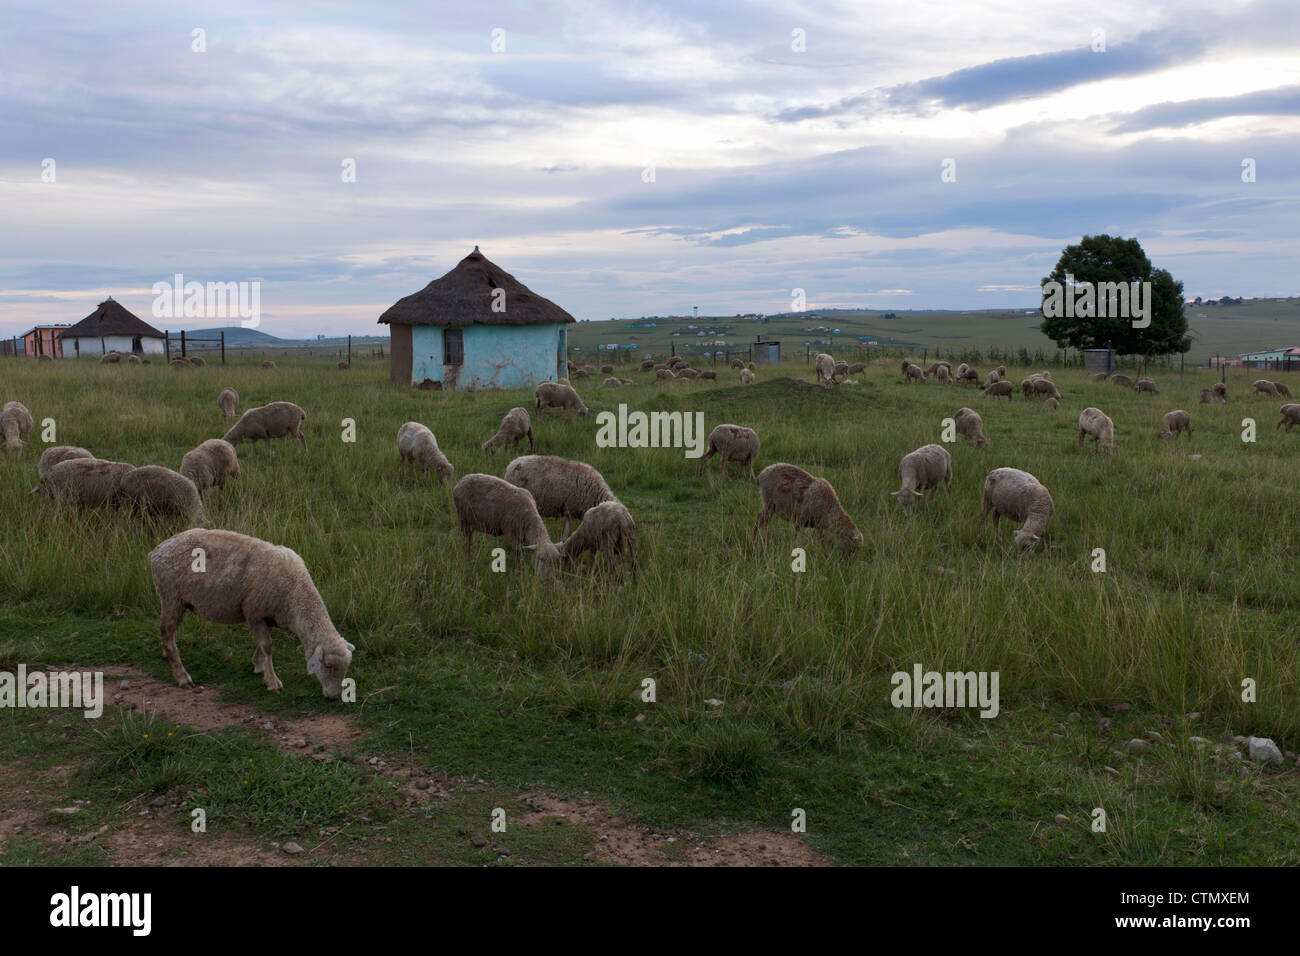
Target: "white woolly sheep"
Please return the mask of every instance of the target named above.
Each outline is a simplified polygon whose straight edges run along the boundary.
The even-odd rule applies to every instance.
[[[236,451],[233,445],[222,439],[208,439],[183,456],[179,472],[192,481],[201,496],[206,489],[214,486],[223,491],[226,479],[240,479],[241,471]]]
[[[866,363],[860,362],[849,365],[848,374],[858,374],[864,372],[866,369]]]
[[[1094,382],[1105,382],[1109,376],[1107,372],[1098,372],[1094,374],[1093,379]]]
[[[1223,381],[1219,383],[1214,383],[1212,387],[1213,391],[1218,395],[1224,398],[1225,400],[1224,404],[1226,404],[1226,396],[1227,392],[1226,385]]]
[[[604,554],[609,575],[613,577],[621,564],[630,567],[635,580],[637,565],[638,543],[635,524],[629,511],[620,501],[606,501],[587,510],[582,517],[581,525],[559,545],[561,561],[575,561],[587,552],[593,555],[597,552]]]
[[[699,370],[688,366],[681,366],[678,371],[678,377],[681,378],[694,379],[699,377],[701,373]]]
[[[516,458],[506,467],[505,478],[506,482],[529,491],[536,502],[537,510],[541,517],[565,518],[564,533],[567,537],[570,520],[580,520],[587,510],[602,502],[618,500],[600,474],[592,465],[553,456],[528,455]]]
[[[116,506],[123,478],[135,468],[128,463],[77,457],[54,464],[40,478],[38,489],[48,498],[60,505],[72,505],[82,508],[94,508]]]
[[[985,378],[985,387],[992,385],[1001,380],[1001,378],[996,371],[990,371]]]
[[[1277,425],[1280,428],[1285,424],[1288,433],[1294,425],[1300,424],[1300,404],[1286,404],[1281,407],[1280,411],[1282,416]]]
[[[966,381],[970,381],[978,384],[980,376],[977,369],[973,367],[967,367],[964,372],[959,371],[956,377],[958,382]]]
[[[978,447],[988,447],[989,443],[982,430],[982,417],[972,409],[964,407],[955,412],[954,419],[957,434],[962,436],[973,442]]]
[[[1005,378],[1007,371],[1005,365],[1001,365],[995,370],[1000,380]]]
[[[982,506],[976,543],[981,545],[985,515],[992,511],[993,530],[996,535],[1000,517],[1025,523],[1014,533],[1019,555],[1023,559],[1036,549],[1054,512],[1054,505],[1050,493],[1033,475],[1017,469],[1004,467],[992,470],[987,476],[983,492]]]
[[[1189,438],[1191,434],[1190,417],[1187,411],[1179,409],[1164,414],[1162,418],[1162,429],[1161,438],[1176,438],[1185,430]]]
[[[949,377],[951,376],[952,370],[950,363],[943,360],[937,360],[927,365],[923,373],[927,377],[938,374],[940,368],[946,369]]]
[[[981,392],[981,396],[994,397],[1006,396],[1009,402],[1013,400],[1013,395],[1015,388],[1012,382],[1006,381],[998,381],[988,386]]]
[[[1112,420],[1102,411],[1093,407],[1088,407],[1081,412],[1079,418],[1079,427],[1078,444],[1081,448],[1086,436],[1092,436],[1095,448],[1099,442],[1101,447],[1107,450],[1114,449],[1114,428]]]
[[[1054,396],[1049,396],[1044,403],[1044,410],[1057,410],[1059,407],[1059,399]]]
[[[265,360],[261,363],[261,367],[265,369],[274,369],[277,367],[275,362],[270,360]]]
[[[833,377],[834,378],[838,379],[846,377],[849,373],[849,362],[837,360],[834,364]]]
[[[755,380],[754,372],[746,368],[740,369],[740,380],[742,385],[746,385],[753,384]]]
[[[835,368],[835,360],[829,353],[819,353],[816,357],[814,364],[817,377],[817,382],[825,388],[830,388],[834,380]]]
[[[905,384],[914,381],[923,384],[925,383],[925,378],[921,368],[914,364],[908,363],[903,371]]]
[[[706,462],[716,454],[720,456],[722,473],[726,475],[726,466],[729,461],[736,462],[739,470],[747,467],[750,476],[754,478],[754,466],[759,448],[759,439],[755,431],[751,428],[729,424],[721,424],[713,429],[708,436],[707,451],[701,458],[698,473],[702,475]]]
[[[655,381],[656,385],[676,380],[677,376],[669,367],[656,369],[655,374]]]
[[[1142,378],[1137,381],[1136,388],[1138,392],[1145,392],[1158,393],[1158,390],[1153,380],[1149,378]]]
[[[340,636],[301,557],[291,549],[227,530],[189,529],[162,542],[147,555],[153,579],[161,603],[160,634],[163,649],[178,685],[187,689],[195,685],[182,663],[176,644],[176,633],[187,610],[202,620],[225,624],[247,623],[258,642],[253,657],[253,672],[262,675],[268,691],[279,694],[283,687],[273,668],[271,627],[279,627],[299,637],[305,654],[307,673],[319,678],[325,698],[338,701],[355,647]]]
[[[1116,373],[1111,375],[1109,379],[1110,383],[1116,386],[1132,389],[1136,389],[1136,383],[1129,377],[1122,374]]]
[[[508,411],[501,421],[497,433],[482,446],[483,451],[490,454],[500,447],[507,444],[514,448],[527,436],[531,452],[534,445],[530,419],[526,409],[522,407],[514,407]]]
[[[970,368],[968,364],[963,362],[959,364],[954,374],[954,378],[958,380],[962,379]]]
[[[237,393],[232,387],[225,387],[220,393],[218,399],[218,406],[222,413],[223,417],[228,423],[235,419],[239,398]]]
[[[1280,382],[1273,383],[1277,393],[1283,397],[1291,398],[1292,396],[1287,386]]]
[[[717,376],[716,371],[710,369],[704,370],[699,373],[699,377],[703,380],[716,380]],[[629,380],[619,380],[624,384],[632,384]]]
[[[165,467],[152,465],[132,469],[122,479],[118,492],[118,501],[122,506],[133,508],[149,519],[164,519],[177,517],[188,521],[191,527],[206,524],[207,518],[196,486],[190,478]]]
[[[760,530],[775,516],[794,522],[796,539],[800,528],[813,527],[833,535],[847,553],[856,552],[863,544],[863,536],[841,504],[831,484],[824,479],[815,477],[794,465],[786,463],[778,463],[766,467],[757,478],[763,506],[756,520],[755,532]]]
[[[1209,404],[1227,404],[1226,399],[1222,394],[1211,389],[1200,389],[1199,396],[1200,403]]]
[[[418,464],[427,472],[431,471],[435,473],[440,483],[445,485],[454,475],[454,467],[440,449],[432,431],[420,422],[408,421],[399,428],[396,441],[399,457],[402,462],[412,461]]]
[[[938,444],[928,444],[904,456],[899,465],[900,491],[891,492],[905,512],[911,512],[915,498],[922,496],[925,491],[935,489],[943,482],[951,498],[951,457],[948,451]]]
[[[116,364],[121,362],[121,354],[113,349],[107,353],[103,354],[99,360],[99,364]]]
[[[265,440],[269,452],[271,446],[271,440],[289,435],[297,441],[304,451],[307,446],[299,425],[306,417],[305,411],[294,403],[279,401],[247,410],[230,430],[222,438],[233,445],[246,440],[251,441],[255,452],[258,440]]]
[[[621,387],[623,383],[618,377],[608,377],[602,381],[602,387],[613,388]]]
[[[522,571],[522,550],[533,550],[534,566],[541,580],[546,580],[549,568],[560,559],[559,549],[550,539],[534,498],[530,492],[494,476],[482,474],[470,474],[461,479],[453,489],[453,499],[464,546],[464,556],[468,569],[474,532],[503,536],[516,555],[517,567]]]
[[[535,393],[536,400],[535,413],[539,415],[550,409],[575,412],[581,417],[587,417],[588,409],[582,401],[574,388],[570,385],[553,382],[542,382],[537,387]]]
[[[946,365],[939,365],[935,370],[935,377],[938,382],[948,384],[952,383],[950,368]]]
[[[1029,379],[1031,385],[1031,393],[1035,395],[1048,395],[1058,400],[1060,399],[1060,394],[1053,382],[1048,379],[1038,377]]]
[[[1276,384],[1268,380],[1256,380],[1253,384],[1253,389],[1252,394],[1256,392],[1275,397],[1280,397],[1280,393]]]
[[[0,433],[3,437],[5,450],[12,456],[20,455],[28,434],[33,426],[33,418],[28,409],[21,402],[11,401],[6,403],[0,411]]]

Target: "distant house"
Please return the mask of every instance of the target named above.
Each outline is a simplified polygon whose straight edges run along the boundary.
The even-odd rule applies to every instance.
[[[390,380],[395,384],[413,384],[428,388],[454,390],[531,388],[541,382],[566,376],[567,324],[577,321],[567,311],[535,293],[485,257],[476,246],[455,268],[420,291],[404,297],[382,314],[377,322],[390,325]]]
[[[1291,370],[1300,368],[1300,347],[1272,349],[1240,354],[1238,358],[1242,367],[1250,369],[1274,369]]]
[[[144,322],[110,297],[98,305],[97,309],[84,319],[59,333],[57,337],[63,358],[81,355],[101,355],[113,350],[125,354],[160,355],[165,352],[165,334]]]
[[[30,356],[37,356],[46,355],[57,358],[61,353],[60,345],[57,334],[70,327],[66,324],[58,325],[37,326],[20,335],[23,345],[23,354]]]

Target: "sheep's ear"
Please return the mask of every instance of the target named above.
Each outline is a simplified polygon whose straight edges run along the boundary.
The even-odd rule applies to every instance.
[[[913,492],[914,495],[919,496],[917,497],[923,496],[924,492],[922,490],[918,489]]]
[[[307,663],[307,674],[319,676],[321,672],[323,657],[323,646],[318,645],[308,658]]]
[[[899,496],[901,493],[901,491],[896,491],[888,493],[893,496]]]
[[[356,648],[351,642],[343,641],[349,653],[350,654],[354,653]]]
[[[522,550],[531,551],[537,549],[538,545],[525,545]]]

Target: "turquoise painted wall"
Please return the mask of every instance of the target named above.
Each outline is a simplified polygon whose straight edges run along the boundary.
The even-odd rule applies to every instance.
[[[474,325],[463,327],[464,364],[457,368],[443,365],[443,327],[420,325],[412,326],[412,383],[418,385],[426,379],[442,383],[444,389],[469,390],[500,388],[532,388],[542,381],[554,380],[566,374],[561,368],[567,344],[567,328],[558,324],[514,326]]]

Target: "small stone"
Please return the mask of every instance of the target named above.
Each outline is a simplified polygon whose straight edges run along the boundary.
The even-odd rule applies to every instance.
[[[1248,743],[1249,738],[1245,736],[1241,735],[1234,735],[1233,739],[1233,743],[1239,746]]]
[[[583,857],[583,861],[591,861],[596,859],[596,854],[594,851],[590,851],[585,853]]]
[[[476,834],[470,838],[471,845],[475,847],[482,847],[487,845],[487,841],[481,834]]]
[[[379,758],[376,756],[372,756],[368,762],[370,765],[375,766],[379,764]]]
[[[415,788],[419,790],[428,790],[430,787],[430,782],[425,779],[419,779],[415,781]]]
[[[637,714],[634,718],[634,722],[640,723],[645,720],[645,714]]]
[[[1105,733],[1109,732],[1113,726],[1113,722],[1110,718],[1102,717],[1098,721],[1098,728],[1100,732]]]
[[[1113,713],[1126,713],[1131,710],[1131,706],[1129,703],[1121,701],[1112,701],[1108,706],[1108,710]]]
[[[1190,742],[1194,744],[1199,749],[1204,749],[1205,746],[1211,742],[1205,738],[1193,735],[1188,738]]]
[[[725,701],[715,698],[708,698],[703,702],[708,706],[715,707],[719,707],[723,705]]]
[[[1063,825],[1068,824],[1069,820],[1068,816],[1064,814],[1057,814],[1054,818],[1055,823],[1059,825]]]
[[[162,807],[166,805],[167,800],[165,796],[160,795],[151,802],[151,806],[158,807]]]
[[[1283,755],[1275,743],[1269,738],[1260,738],[1252,736],[1248,739],[1249,754],[1251,758],[1257,761],[1279,764],[1283,763]]]
[[[73,807],[54,808],[50,811],[53,813],[68,815],[77,813],[80,811],[80,807],[72,806]]]
[[[1049,734],[1051,739],[1060,740],[1065,740],[1065,735],[1058,733],[1053,732]]]
[[[120,683],[120,688],[125,689],[129,687],[131,682],[130,679],[123,679]]]
[[[1200,712],[1191,712],[1186,715],[1186,719],[1190,721],[1199,720],[1202,716]]]
[[[291,841],[283,844],[281,850],[288,855],[294,856],[302,854],[304,852],[302,847],[295,842]]]
[[[1104,766],[1104,771],[1116,776],[1120,775],[1120,771],[1114,767],[1108,766]]]
[[[306,738],[299,738],[292,743],[295,748],[302,749],[308,747],[308,742]]]
[[[1133,738],[1126,744],[1126,749],[1129,753],[1142,754],[1150,750],[1151,745],[1149,741],[1139,738]]]
[[[275,729],[274,721],[267,721],[262,725],[265,730],[271,731]]]
[[[1164,741],[1163,735],[1156,731],[1152,730],[1145,730],[1144,735],[1147,739],[1158,742]]]

